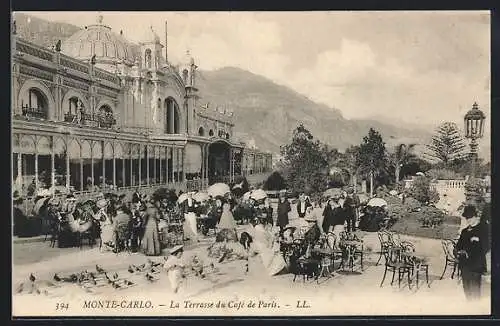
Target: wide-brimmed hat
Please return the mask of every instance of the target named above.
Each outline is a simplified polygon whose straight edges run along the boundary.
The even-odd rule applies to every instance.
[[[96,206],[99,208],[103,208],[107,206],[108,203],[106,199],[101,199],[96,202]]]
[[[76,201],[76,199],[74,195],[72,194],[68,194],[66,197],[66,201]]]
[[[183,247],[183,245],[179,245],[172,247],[172,249],[170,250],[170,254],[174,254],[182,250],[183,250],[184,245]]]
[[[290,230],[294,230],[298,228],[294,226],[292,226],[289,224],[287,225],[283,228],[283,232],[290,229]]]
[[[61,201],[57,198],[53,198],[49,200],[49,204],[53,206],[57,206],[61,204]]]
[[[476,216],[477,212],[476,207],[472,205],[469,205],[465,206],[462,216],[466,218],[467,219],[471,218]]]
[[[346,189],[346,193],[349,194],[353,194],[354,192],[354,188],[352,187],[350,187]]]

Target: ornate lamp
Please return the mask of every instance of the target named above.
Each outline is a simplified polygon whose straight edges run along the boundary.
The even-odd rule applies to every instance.
[[[478,140],[483,137],[484,131],[484,124],[486,116],[479,108],[478,104],[475,102],[472,107],[472,109],[468,111],[464,117],[464,125],[465,137],[470,140],[470,146],[472,162],[472,176],[476,175],[475,174],[475,165],[477,158]]]

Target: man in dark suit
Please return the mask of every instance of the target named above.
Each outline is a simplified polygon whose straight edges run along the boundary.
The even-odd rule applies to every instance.
[[[486,271],[486,261],[487,239],[487,235],[484,228],[480,223],[480,219],[475,206],[471,205],[467,205],[464,209],[462,216],[466,218],[468,226],[462,230],[460,237],[455,248],[456,254],[459,259],[459,267],[461,271],[463,287],[465,295],[468,300],[476,300],[480,298],[481,294],[481,282],[482,276]]]
[[[356,202],[354,196],[354,189],[352,188],[348,188],[346,192],[347,192],[347,195],[345,201],[344,199],[343,207],[344,213],[347,223],[347,232],[351,232],[355,231],[356,227],[356,209],[357,207]]]
[[[298,215],[300,218],[304,218],[306,214],[308,206],[312,206],[310,202],[306,199],[306,197],[304,193],[302,193],[299,197],[299,201],[297,205],[297,211]]]

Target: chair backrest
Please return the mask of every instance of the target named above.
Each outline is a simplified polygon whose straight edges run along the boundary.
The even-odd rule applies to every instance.
[[[455,248],[455,244],[453,240],[446,239],[441,241],[443,249],[444,252],[448,259],[455,259],[454,248]]]
[[[394,232],[389,232],[390,241],[393,245],[398,246],[402,246],[400,245],[404,242],[401,239],[399,234]]]
[[[392,244],[390,233],[386,231],[379,231],[378,234],[379,239],[381,244],[387,245],[388,244]]]

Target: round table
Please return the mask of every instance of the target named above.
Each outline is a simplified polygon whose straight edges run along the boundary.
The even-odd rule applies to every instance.
[[[363,242],[359,240],[344,240],[340,243],[344,246],[345,254],[346,254],[344,259],[350,267],[351,269],[351,273],[354,269],[354,263],[356,250],[358,246],[363,244]],[[343,264],[343,269],[345,269],[346,264]]]

